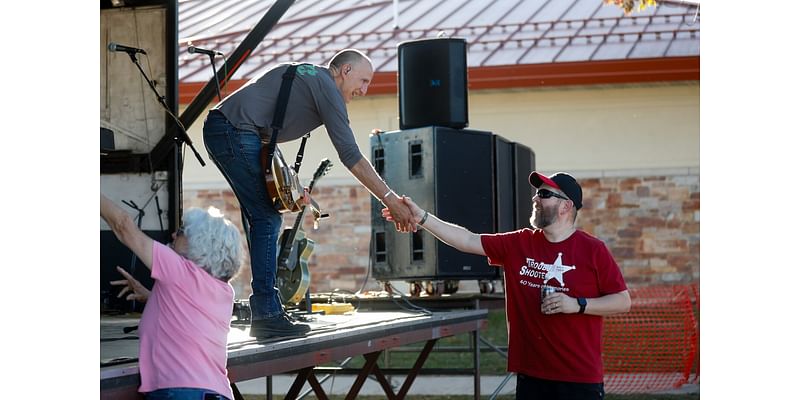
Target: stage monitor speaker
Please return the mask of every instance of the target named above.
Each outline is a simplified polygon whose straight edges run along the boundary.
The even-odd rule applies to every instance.
[[[370,140],[373,164],[378,172],[396,193],[410,196],[419,206],[446,221],[457,224],[477,233],[494,232],[495,204],[493,178],[493,135],[489,132],[470,130],[458,130],[445,127],[432,126],[416,129],[388,132],[372,136]],[[413,234],[396,232],[394,224],[386,222],[381,216],[382,204],[376,199],[372,199],[372,239],[373,276],[378,280],[495,279],[499,269],[488,265],[486,257],[464,253],[444,244],[422,228]]]
[[[468,121],[466,40],[459,38],[438,38],[408,41],[398,44],[398,81],[400,128],[402,130],[435,125],[460,129],[468,126]]]

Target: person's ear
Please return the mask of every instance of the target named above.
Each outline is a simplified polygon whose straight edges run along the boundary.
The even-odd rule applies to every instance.
[[[349,65],[345,68],[344,73],[345,75],[349,73],[350,72],[352,67]]]

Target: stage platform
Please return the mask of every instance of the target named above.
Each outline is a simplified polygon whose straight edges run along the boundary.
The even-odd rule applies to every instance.
[[[381,384],[388,398],[403,399],[438,339],[464,333],[472,333],[472,349],[479,349],[479,330],[487,325],[487,310],[432,311],[427,313],[403,311],[365,311],[366,306],[351,314],[339,315],[313,315],[312,330],[307,336],[270,341],[257,341],[249,336],[249,326],[233,323],[228,338],[228,371],[235,397],[239,395],[234,382],[279,374],[296,373],[297,377],[285,399],[296,398],[303,385],[308,382],[319,399],[326,397],[314,374],[314,367],[349,357],[364,356],[366,361],[351,389],[348,398],[355,398],[368,375],[372,374]],[[101,362],[100,377],[101,399],[134,399],[141,398],[136,391],[140,382],[137,362],[138,350],[138,330],[125,334],[123,329],[136,326],[139,320],[134,316],[101,317]],[[402,387],[395,394],[376,362],[384,350],[417,342],[426,342],[414,367],[410,370]],[[476,394],[480,393],[479,351],[473,351],[473,372]]]
[[[406,295],[396,295],[390,296],[385,292],[369,292],[365,295],[356,295],[345,293],[325,292],[310,294],[312,304],[331,302],[346,302],[351,304],[357,309],[375,311],[381,311],[403,309],[413,309],[417,307],[429,310],[481,309],[505,309],[505,298],[503,293],[484,294],[478,293],[460,293],[436,295],[423,295],[414,297]],[[305,299],[299,305],[300,309],[305,309]]]

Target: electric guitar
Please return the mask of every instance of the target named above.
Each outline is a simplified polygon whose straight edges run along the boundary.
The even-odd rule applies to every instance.
[[[303,298],[310,284],[310,274],[308,268],[308,262],[315,245],[314,241],[308,238],[302,228],[302,221],[308,206],[302,205],[292,228],[288,228],[283,231],[280,238],[281,249],[278,256],[277,265],[276,283],[280,291],[281,297],[286,303],[298,304]],[[309,194],[317,180],[328,173],[332,166],[332,162],[326,158],[322,160],[313,177],[309,187]],[[314,225],[316,230],[319,218],[315,218]],[[320,215],[324,217],[328,215]]]
[[[265,171],[265,180],[269,197],[272,202],[274,207],[281,213],[292,212],[299,212],[302,208],[302,198],[304,189],[300,182],[296,171],[286,163],[279,148],[276,145],[272,166],[270,173],[266,173],[267,146],[264,144],[261,154],[261,161],[262,171]],[[311,207],[316,219],[320,219],[320,212],[318,204],[311,199]]]

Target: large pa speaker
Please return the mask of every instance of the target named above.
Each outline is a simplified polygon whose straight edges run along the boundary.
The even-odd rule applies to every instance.
[[[398,44],[398,80],[400,126],[401,130],[435,125],[459,129],[468,126],[466,39],[458,38],[439,38],[408,41]]]
[[[529,173],[535,169],[535,156],[532,150],[526,146],[519,143],[512,142],[498,135],[494,135],[494,142],[495,165],[494,172],[496,214],[495,221],[495,232],[507,232],[530,227],[529,221],[532,210],[533,189],[528,180]]]
[[[494,138],[495,165],[494,169],[495,201],[496,205],[495,232],[507,232],[516,230],[516,209],[515,211],[516,187],[515,175],[516,169],[514,159],[514,143],[496,134]]]
[[[446,221],[460,225],[476,233],[494,232],[495,203],[493,177],[494,158],[493,135],[489,132],[470,130],[458,130],[446,127],[430,126],[423,128],[388,132],[372,136],[370,140],[373,164],[376,170],[397,193],[410,196],[419,206]],[[441,242],[424,229],[412,234],[396,232],[394,224],[386,222],[381,216],[382,204],[376,199],[372,199],[372,247],[373,275],[378,280],[495,279],[499,269],[488,265],[486,257],[463,253]]]
[[[535,158],[535,153],[528,147],[522,144],[514,142],[512,146],[513,161],[514,196],[515,229],[531,227],[529,222],[532,211],[532,199],[534,191],[528,180],[530,173],[536,169]]]

